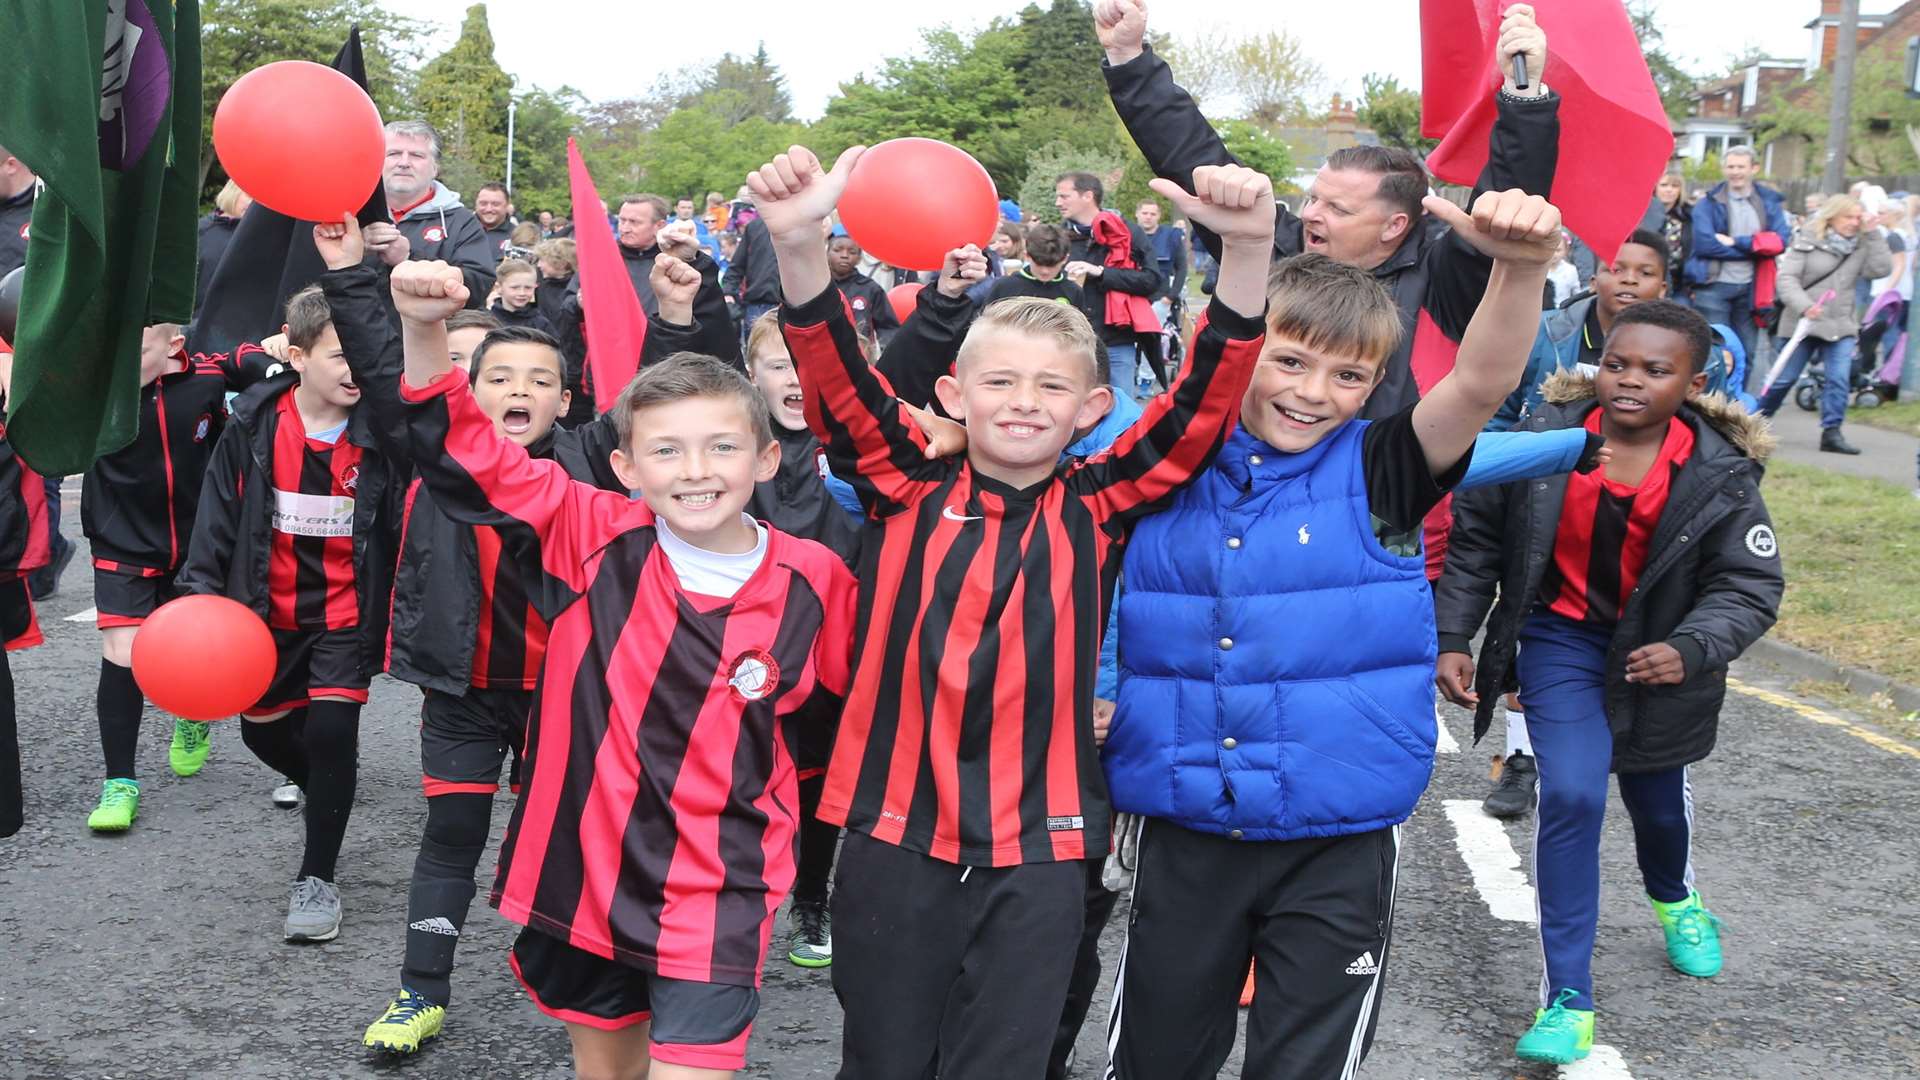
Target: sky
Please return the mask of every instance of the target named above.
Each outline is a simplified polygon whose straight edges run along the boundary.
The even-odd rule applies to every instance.
[[[787,78],[797,116],[816,118],[841,81],[878,69],[883,58],[915,52],[922,30],[947,23],[958,29],[977,29],[997,16],[1015,14],[1027,0],[987,0],[963,7],[884,0],[723,0],[713,6],[671,5],[679,12],[706,11],[707,21],[690,26],[679,16],[662,16],[652,25],[636,13],[654,5],[624,0],[496,0],[487,7],[499,63],[524,86],[573,86],[594,101],[631,96],[644,92],[661,73],[714,60],[722,53],[750,54],[761,40]],[[1237,31],[1287,30],[1307,45],[1326,70],[1332,91],[1355,97],[1364,74],[1383,71],[1419,85],[1418,0],[1153,0],[1149,26],[1177,33],[1219,27]],[[1670,52],[1701,74],[1722,74],[1730,57],[1752,46],[1786,59],[1805,56],[1811,36],[1804,26],[1819,12],[1819,0],[1652,0]],[[428,56],[450,44],[467,5],[466,0],[385,0],[387,8],[438,24],[442,29]],[[1897,8],[1899,0],[1864,0],[1863,14]],[[1367,28],[1369,40],[1356,40],[1355,27]]]

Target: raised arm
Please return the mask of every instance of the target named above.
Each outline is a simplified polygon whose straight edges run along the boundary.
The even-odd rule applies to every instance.
[[[1428,211],[1443,219],[1455,232],[1494,260],[1487,288],[1467,329],[1453,369],[1414,408],[1413,423],[1434,477],[1452,470],[1521,379],[1538,329],[1538,308],[1548,266],[1554,257],[1561,220],[1559,211],[1540,197],[1516,190],[1480,196],[1471,217],[1442,198],[1430,196],[1425,200]]]
[[[947,473],[951,467],[926,460],[926,438],[883,379],[862,356],[856,334],[837,289],[832,284],[821,235],[823,222],[831,213],[864,147],[844,151],[830,172],[804,147],[795,146],[746,178],[776,252],[783,294],[781,325],[802,385],[808,424],[825,445],[833,472],[852,483],[871,514],[886,514],[910,504],[919,490]]]
[[[985,278],[986,260],[978,247],[971,244],[947,253],[936,286],[918,292],[915,308],[891,339],[876,366],[903,402],[937,409],[934,386],[939,377],[950,374],[975,310],[967,290]]]
[[[401,342],[392,325],[389,304],[382,295],[380,274],[363,262],[364,244],[357,220],[350,213],[337,223],[320,223],[313,226],[314,243],[328,269],[320,280],[347,361],[366,407],[372,410],[374,435],[383,453],[403,462],[411,461],[405,409],[400,400],[399,388],[403,367]]]
[[[467,302],[466,289],[458,269],[440,261],[397,266],[391,283],[402,328],[406,373],[400,394],[409,407],[408,425],[415,466],[443,512],[456,521],[505,529],[527,529],[538,537],[542,568],[549,582],[576,593],[587,587],[585,566],[591,554],[619,533],[652,520],[646,504],[572,480],[556,461],[531,459],[523,448],[499,436],[472,397],[466,379],[450,364],[443,320]]]
[[[1103,68],[1113,105],[1143,155],[1159,177],[1184,183],[1201,166],[1239,164],[1186,90],[1175,84],[1169,67],[1145,42],[1147,15],[1145,0],[1100,0],[1094,5],[1096,32],[1107,56]],[[1283,204],[1276,203],[1272,259],[1297,254],[1303,249],[1300,222]],[[1201,223],[1193,222],[1193,238],[1218,259],[1221,249],[1220,238]]]
[[[1196,333],[1193,348],[1168,393],[1153,399],[1137,422],[1123,433],[1106,453],[1090,458],[1068,476],[1076,489],[1090,492],[1105,517],[1143,514],[1209,465],[1235,424],[1264,341],[1265,286],[1272,243],[1272,188],[1268,177],[1239,165],[1207,166],[1194,170],[1194,195],[1165,178],[1152,181],[1152,187],[1195,223],[1215,231],[1222,243],[1221,272],[1215,296]]]

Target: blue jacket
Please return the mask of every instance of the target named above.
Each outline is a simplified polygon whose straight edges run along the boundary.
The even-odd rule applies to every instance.
[[[1366,422],[1356,420],[1301,454],[1279,453],[1242,430],[1231,435],[1213,466],[1177,495],[1170,508],[1141,522],[1125,555],[1126,590],[1119,600],[1119,706],[1102,756],[1115,808],[1238,839],[1280,840],[1370,832],[1405,820],[1429,781],[1436,735],[1432,684],[1437,643],[1423,555],[1389,553],[1374,535],[1361,451]]]
[[[1541,385],[1557,371],[1573,371],[1578,365],[1581,332],[1596,300],[1592,297],[1543,314],[1523,379],[1485,429],[1490,432],[1505,432],[1516,428],[1523,417],[1537,411],[1541,403]],[[1726,393],[1751,411],[1757,410],[1757,401],[1744,390],[1748,362],[1738,337],[1729,326],[1713,324],[1718,347],[1708,366],[1709,379],[1703,393]],[[1475,486],[1470,480],[1459,485],[1463,488]]]
[[[1736,237],[1734,247],[1727,247],[1718,242],[1717,235],[1729,234],[1729,217],[1727,184],[1722,182],[1697,201],[1692,209],[1693,237],[1691,250],[1685,266],[1685,280],[1692,285],[1712,282],[1714,275],[1713,263],[1719,261],[1748,261],[1752,259],[1751,237]],[[1765,210],[1762,231],[1770,231],[1778,235],[1783,245],[1791,242],[1793,231],[1785,211],[1782,197],[1777,191],[1756,183],[1754,190],[1761,200]]]

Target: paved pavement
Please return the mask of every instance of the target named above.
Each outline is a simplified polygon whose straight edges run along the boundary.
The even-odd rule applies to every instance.
[[[1916,453],[1920,451],[1920,438],[1852,421],[1844,426],[1845,437],[1864,452],[1857,456],[1819,452],[1818,447],[1820,436],[1819,413],[1802,410],[1788,401],[1772,420],[1779,439],[1778,458],[1856,476],[1886,480],[1908,489],[1916,486]]]
[[[138,763],[146,789],[139,824],[123,837],[93,837],[83,826],[99,787],[93,700],[98,661],[92,625],[63,620],[89,605],[84,560],[76,560],[63,593],[41,609],[49,644],[14,656],[28,789],[26,830],[0,845],[0,1078],[271,1077],[559,1078],[568,1075],[566,1035],[527,1004],[503,962],[513,929],[479,903],[467,928],[448,1033],[416,1059],[387,1064],[367,1058],[357,1039],[395,986],[408,876],[425,810],[417,781],[416,690],[382,680],[363,722],[360,795],[340,866],[347,923],[334,944],[294,948],[279,941],[288,879],[299,857],[299,819],[268,804],[275,777],[248,755],[230,724],[215,728],[213,757],[200,776],[181,781],[164,764],[169,723],[150,710]],[[1845,1078],[1872,1080],[1920,1076],[1920,908],[1912,823],[1920,816],[1920,751],[1891,740],[1872,741],[1848,717],[1786,697],[1783,683],[1744,665],[1736,675],[1774,696],[1731,695],[1719,752],[1695,771],[1700,888],[1727,924],[1728,968],[1712,982],[1687,980],[1666,968],[1659,934],[1637,886],[1625,817],[1614,804],[1602,854],[1606,882],[1596,958],[1602,1051],[1575,1069],[1521,1068],[1509,1051],[1530,1017],[1538,974],[1526,873],[1529,827],[1500,825],[1477,814],[1488,759],[1484,748],[1442,754],[1429,795],[1407,827],[1396,932],[1378,1042],[1362,1074],[1376,1080]],[[802,972],[780,960],[770,964],[747,1077],[829,1078],[837,1061],[838,1015],[826,974]],[[1099,1022],[1081,1034],[1080,1061],[1100,1058]],[[1449,736],[1467,738],[1468,717],[1448,707]],[[1104,942],[1111,961],[1125,907]]]

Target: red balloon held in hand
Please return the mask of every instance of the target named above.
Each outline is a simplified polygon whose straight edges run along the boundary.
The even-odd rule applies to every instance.
[[[887,298],[897,319],[903,323],[917,306],[918,295],[924,286],[918,282],[910,282],[895,286],[887,292]]]
[[[213,119],[212,140],[218,158],[231,179],[257,201],[271,209],[300,220],[336,222],[361,208],[379,185],[385,152],[385,136],[379,112],[365,91],[344,74],[329,67],[305,61],[281,61],[259,67],[237,79],[221,99]]]
[[[893,267],[918,271],[940,269],[947,252],[970,243],[986,248],[999,219],[998,198],[994,183],[982,165],[968,153],[949,144],[927,138],[903,138],[883,142],[867,150],[855,166],[839,202],[840,219],[849,234],[869,255]]]
[[[162,605],[140,627],[132,647],[132,670],[143,693],[154,705],[178,717],[203,722],[231,717],[258,703],[270,686],[277,662],[277,647],[264,621],[253,610],[224,596],[188,595]]]

